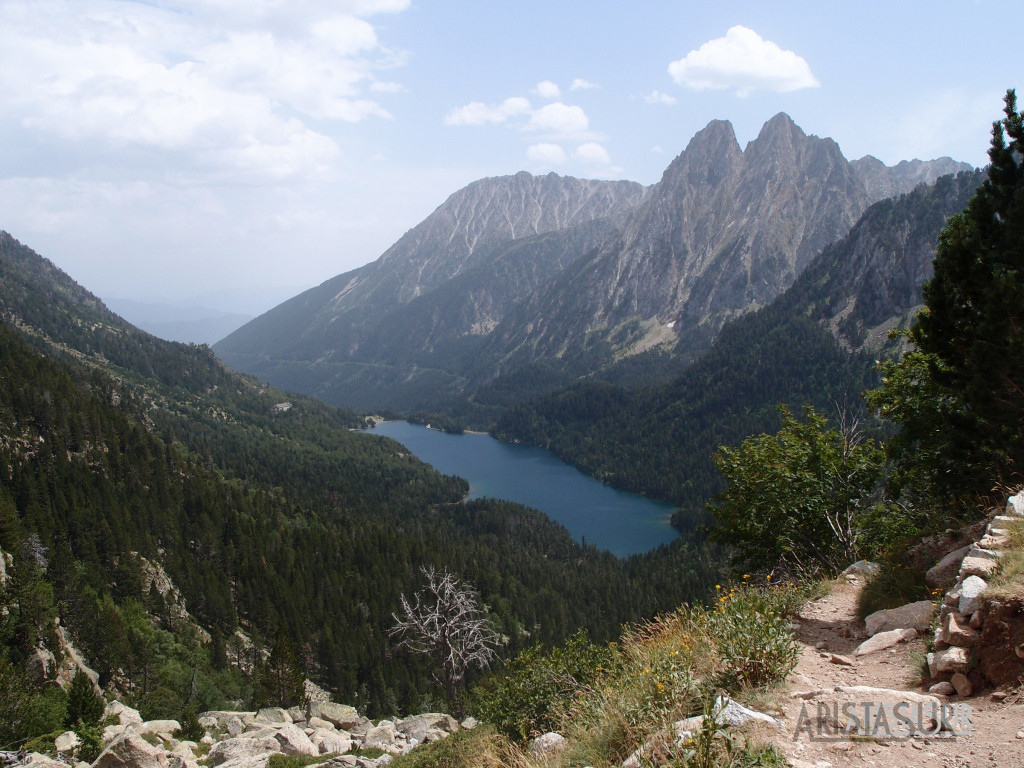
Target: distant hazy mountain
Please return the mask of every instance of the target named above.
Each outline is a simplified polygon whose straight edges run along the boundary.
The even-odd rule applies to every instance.
[[[921,183],[929,184],[940,176],[975,170],[969,164],[956,161],[948,157],[927,161],[916,159],[909,161],[902,161],[894,166],[887,166],[880,160],[871,155],[867,155],[851,163],[863,182],[873,202],[900,194],[910,192]]]
[[[820,250],[843,237],[872,202],[965,166],[948,161],[916,161],[888,168],[872,157],[848,163],[834,141],[806,135],[787,115],[779,114],[743,149],[728,122],[716,120],[696,135],[653,187],[526,174],[478,181],[459,191],[373,263],[337,277],[278,306],[217,343],[214,351],[232,366],[289,387],[361,409],[393,408],[405,411],[471,401],[481,407],[498,407],[567,383],[656,348],[687,361],[710,347],[726,320],[766,305],[786,289]]]
[[[107,306],[136,326],[164,340],[211,345],[223,338],[253,319],[251,315],[229,313],[208,307],[139,302],[122,298],[106,299]]]

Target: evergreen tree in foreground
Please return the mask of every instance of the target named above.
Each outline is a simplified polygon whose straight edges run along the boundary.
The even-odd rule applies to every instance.
[[[997,483],[1012,485],[1024,482],[1024,218],[1024,116],[1017,111],[1014,90],[1007,91],[1004,118],[994,123],[989,157],[991,161],[986,180],[963,212],[950,218],[938,241],[934,265],[934,277],[924,288],[925,307],[909,331],[917,350],[899,363],[882,366],[887,382],[869,398],[881,414],[899,422],[903,428],[895,443],[898,463],[943,500],[989,491]]]

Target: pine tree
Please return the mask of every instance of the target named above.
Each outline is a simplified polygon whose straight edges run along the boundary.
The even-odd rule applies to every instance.
[[[929,357],[929,377],[946,392],[941,404],[941,433],[930,437],[942,447],[938,466],[933,467],[932,480],[952,495],[989,490],[995,482],[1018,483],[1024,466],[1024,163],[1024,114],[1017,112],[1015,92],[1009,89],[1005,98],[1005,117],[993,125],[988,177],[963,212],[951,218],[940,236],[936,251],[934,279],[924,287],[925,308],[911,329],[911,336],[921,353]]]

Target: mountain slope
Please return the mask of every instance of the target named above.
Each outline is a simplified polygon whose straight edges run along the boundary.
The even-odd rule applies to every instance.
[[[384,634],[400,596],[419,588],[418,566],[448,568],[479,588],[513,649],[537,641],[556,642],[582,625],[596,637],[612,636],[621,622],[702,593],[714,575],[715,559],[685,543],[627,563],[573,543],[566,531],[535,511],[493,501],[462,504],[465,482],[436,473],[391,441],[351,431],[358,418],[308,398],[284,393],[227,370],[206,348],[165,342],[131,327],[61,271],[5,233],[0,233],[0,377],[0,548],[15,553],[16,582],[29,579],[32,559],[22,556],[33,540],[52,553],[53,567],[32,577],[48,584],[58,602],[29,616],[16,609],[0,615],[44,635],[57,604],[67,605],[61,620],[108,681],[147,706],[183,704],[197,679],[181,671],[197,664],[203,707],[227,707],[227,698],[244,698],[246,682],[224,675],[260,659],[260,646],[282,632],[304,653],[307,673],[349,701],[373,712],[412,708],[432,689],[421,659],[393,654]],[[159,600],[145,592],[134,553],[164,567],[181,591],[187,608],[211,635],[212,648],[181,634],[172,621],[159,625]],[[0,654],[22,661],[31,648],[15,639],[31,637],[0,617]],[[166,636],[150,634],[147,607]],[[237,629],[256,640],[255,647],[238,640]],[[122,632],[109,629],[118,622],[134,622]]]
[[[930,277],[935,242],[946,218],[962,209],[984,176],[979,173],[964,173],[871,206],[847,236],[817,256],[788,290],[767,307],[727,323],[712,348],[672,383],[658,387],[631,389],[599,383],[583,383],[506,411],[494,431],[501,439],[522,441],[545,447],[608,483],[675,501],[697,514],[720,483],[710,457],[720,444],[738,444],[745,436],[777,430],[776,403],[785,402],[796,408],[808,402],[830,415],[839,407],[859,408],[859,393],[877,382],[872,367],[887,330],[921,302],[921,284]]]

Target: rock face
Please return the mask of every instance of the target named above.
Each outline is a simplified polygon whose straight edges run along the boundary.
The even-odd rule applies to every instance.
[[[363,409],[430,406],[425,387],[441,396],[465,394],[537,360],[577,360],[586,368],[666,344],[687,355],[707,349],[726,320],[769,302],[790,285],[815,254],[847,233],[878,194],[865,188],[867,175],[845,160],[834,141],[807,135],[782,113],[768,121],[757,138],[741,149],[729,122],[714,121],[694,137],[654,187],[524,174],[476,182],[457,192],[374,263],[332,279],[262,315],[214,346],[218,355],[235,368],[304,388],[329,401]],[[905,172],[873,169],[872,175],[933,180],[940,166],[925,164]],[[608,350],[594,357],[595,344],[606,341]],[[890,181],[901,191],[912,182]],[[916,268],[908,281],[919,284]]]
[[[929,161],[913,160],[900,162],[895,166],[889,167],[873,156],[868,155],[850,163],[866,188],[869,196],[873,201],[908,193],[921,183],[930,183],[940,176],[973,170],[969,164],[955,161],[948,157],[944,157]]]

